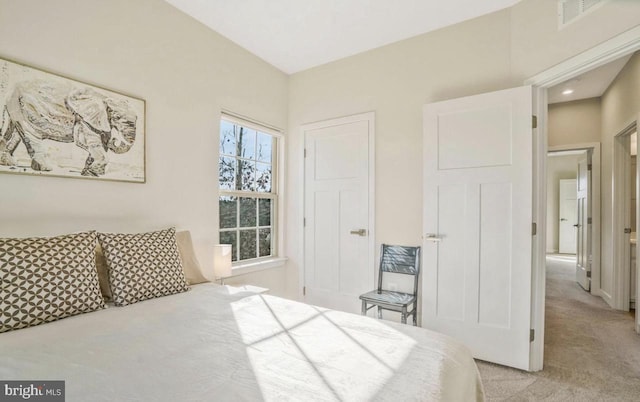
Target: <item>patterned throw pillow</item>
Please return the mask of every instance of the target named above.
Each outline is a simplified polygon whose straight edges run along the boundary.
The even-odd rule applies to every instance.
[[[99,233],[98,238],[107,261],[109,280],[113,301],[116,306],[122,306],[153,298],[179,293],[188,290],[178,250],[174,227],[166,230],[139,234],[117,234]]]
[[[95,231],[47,238],[0,238],[0,332],[29,327],[71,316],[104,308],[105,304],[100,292],[95,261],[95,251],[97,240]]]

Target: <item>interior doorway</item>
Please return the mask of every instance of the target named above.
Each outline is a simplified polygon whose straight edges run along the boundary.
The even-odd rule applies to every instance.
[[[548,141],[550,97],[553,88],[573,80],[579,80],[583,75],[624,57],[630,57],[640,49],[640,26],[623,33],[528,79],[524,83],[534,86],[534,113],[538,118],[537,130],[534,134],[534,190],[534,221],[546,226],[546,161],[547,153],[554,144]],[[534,244],[532,286],[532,328],[542,336],[536,336],[531,345],[531,365],[533,370],[542,370],[545,345],[545,291],[547,262],[545,257],[546,233],[543,229],[533,239]],[[629,113],[637,109],[635,102],[623,102],[626,108],[620,117],[630,118]],[[603,250],[607,252],[608,262],[612,254],[611,237],[604,242]],[[612,137],[604,138],[601,131],[600,136],[593,141],[604,141],[610,151]],[[607,153],[607,182],[610,178],[612,153]],[[596,285],[599,277],[592,277],[592,293]],[[607,277],[607,286],[611,288],[612,277]],[[569,88],[564,88],[560,94],[570,94]],[[610,274],[613,270],[613,264],[609,263],[607,269]],[[636,331],[640,331],[640,322],[636,319]],[[612,185],[607,183],[607,191],[611,194]],[[611,202],[607,202],[607,209],[612,208]],[[613,306],[611,295],[608,304]],[[573,120],[572,125],[581,120]],[[571,143],[570,140],[559,144]],[[605,297],[602,290],[600,296]],[[611,132],[609,125],[607,132]],[[610,227],[611,219],[607,223]],[[636,87],[631,85],[626,88]],[[608,201],[603,195],[603,200]],[[612,293],[616,293],[615,287]]]
[[[559,179],[559,186],[558,209],[559,222],[558,227],[558,249],[559,253],[576,255],[577,249],[577,239],[576,230],[578,226],[577,189],[577,179],[574,177],[569,179]]]
[[[592,279],[599,276],[600,266],[600,143],[586,143],[552,147],[547,154],[547,195],[546,248],[548,256],[561,257],[564,262],[571,261],[575,268],[575,281],[586,291],[598,296],[599,282],[592,286]]]
[[[637,195],[638,170],[637,157],[638,152],[637,129],[637,124],[635,120],[616,136],[614,140],[613,193],[613,207],[614,213],[613,220],[614,264],[619,275],[618,281],[621,309],[627,311],[633,310],[635,314],[635,304],[637,293],[636,279],[637,265],[636,257],[638,248],[637,241],[637,221],[640,208]]]

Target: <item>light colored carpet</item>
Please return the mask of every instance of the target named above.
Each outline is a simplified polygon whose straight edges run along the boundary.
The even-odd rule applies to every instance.
[[[478,361],[487,399],[491,401],[640,401],[640,336],[634,332],[634,313],[613,310],[600,298],[583,291],[574,279],[575,262],[558,256],[547,256],[547,263],[545,345],[544,370],[536,373],[529,373],[489,363]]]

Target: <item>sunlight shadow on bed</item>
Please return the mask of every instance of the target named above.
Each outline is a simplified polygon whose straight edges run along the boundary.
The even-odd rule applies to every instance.
[[[0,334],[0,378],[5,380],[54,379],[66,380],[66,401],[178,401],[235,400],[258,401],[263,399],[254,372],[228,303],[229,296],[218,293],[215,287],[204,284],[196,286],[188,292],[145,301],[122,307],[114,307],[20,330]]]
[[[254,372],[263,396],[267,401],[293,395],[300,400],[316,399],[327,400],[368,400],[378,395],[382,388],[396,375],[416,344],[414,339],[382,323],[367,318],[285,300],[268,296],[258,295],[232,302],[231,307],[251,364],[262,369]]]

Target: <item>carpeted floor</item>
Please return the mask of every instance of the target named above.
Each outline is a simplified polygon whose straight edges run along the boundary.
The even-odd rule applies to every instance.
[[[478,361],[487,399],[491,401],[640,401],[640,336],[634,332],[634,317],[632,313],[613,310],[600,298],[583,291],[574,279],[575,262],[559,256],[548,256],[547,263],[545,345],[544,371],[529,373],[489,363]]]

